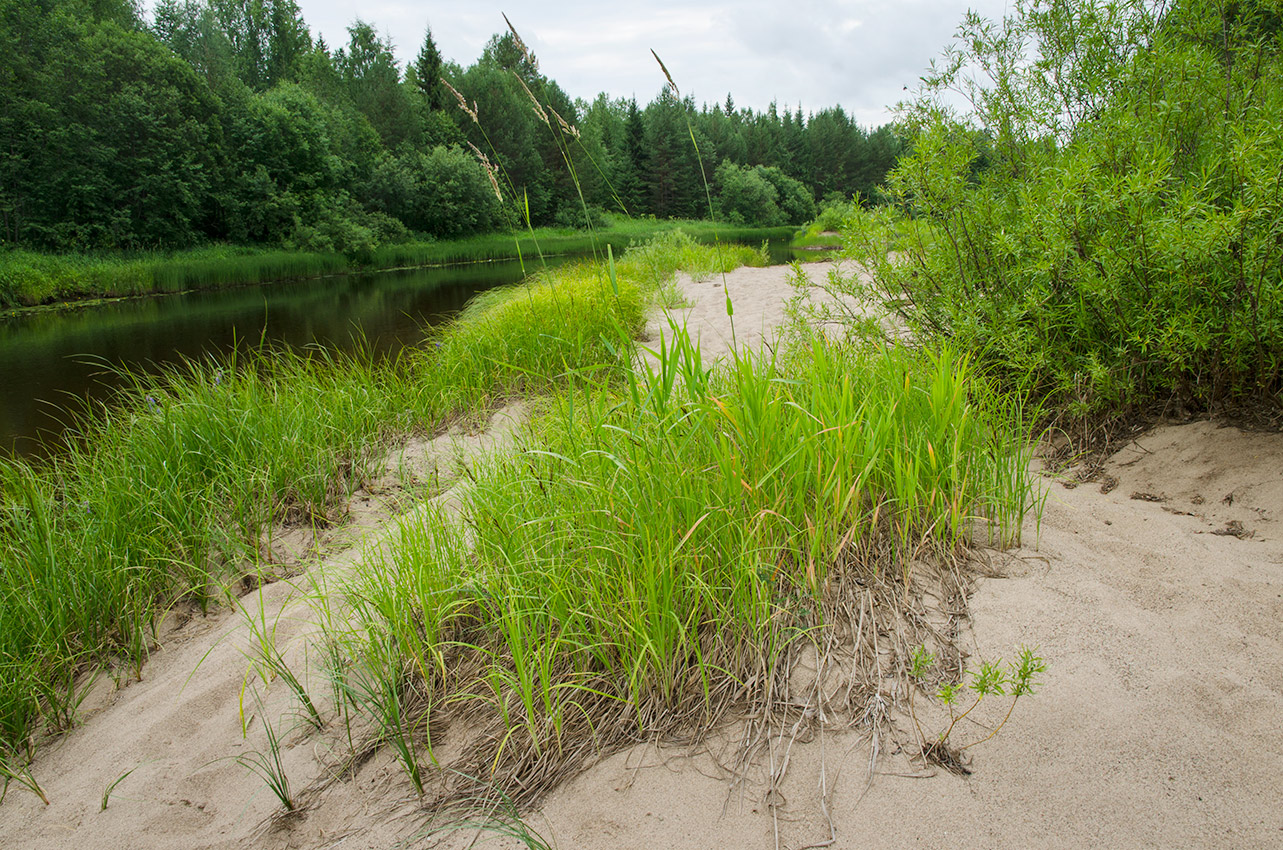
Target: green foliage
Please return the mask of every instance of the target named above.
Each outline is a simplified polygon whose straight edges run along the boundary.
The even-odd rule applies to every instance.
[[[208,214],[215,151],[218,146],[217,103],[193,70],[150,36],[107,20],[77,17],[74,5],[43,14],[28,7],[21,18],[15,10],[23,4],[9,3],[0,12],[0,46],[9,58],[0,74],[0,212],[4,241],[45,247],[116,248],[158,244],[185,245],[194,241]]]
[[[422,670],[420,724],[431,724],[437,710],[462,702],[476,722],[496,721],[504,744],[486,758],[489,765],[572,746],[561,735],[602,702],[626,704],[635,729],[659,735],[663,716],[716,716],[709,694],[768,687],[771,665],[793,629],[820,628],[821,601],[845,581],[867,581],[884,569],[908,592],[913,552],[950,551],[981,526],[1004,540],[1016,535],[1031,489],[1019,446],[1024,438],[1002,410],[969,400],[972,377],[965,359],[839,345],[816,337],[782,357],[743,355],[721,365],[706,363],[684,330],[673,326],[657,350],[618,380],[581,380],[553,398],[524,439],[520,453],[496,456],[474,466],[475,483],[462,497],[463,524],[442,510],[411,519],[387,559],[364,566],[344,594],[355,621],[341,639],[354,642],[354,659],[381,646],[404,647],[393,671]],[[368,677],[368,667],[357,663],[343,676]],[[884,563],[877,552],[897,553]]]
[[[904,114],[916,133],[912,150],[887,180],[891,197],[908,218],[895,221],[876,213],[853,221],[854,250],[875,269],[877,292],[894,302],[916,332],[974,350],[1007,384],[1050,396],[1076,413],[1110,410],[1168,396],[1197,409],[1248,396],[1271,396],[1283,389],[1283,246],[1277,223],[1283,219],[1283,80],[1277,30],[1265,5],[1224,6],[1193,0],[1176,4],[1162,18],[1140,0],[1079,4],[1050,0],[1029,4],[999,26],[970,15],[961,29],[963,43]],[[947,88],[960,88],[972,97],[974,125],[957,118],[934,96]],[[966,75],[969,67],[985,68],[985,85]]]
[[[714,182],[719,188],[718,196],[720,209],[727,220],[733,223],[770,227],[789,224],[798,225],[815,218],[815,203],[805,186],[774,167],[757,166],[750,168],[738,166],[725,159],[715,173]]]
[[[925,760],[964,774],[969,772],[960,757],[965,750],[990,740],[997,735],[1009,720],[1019,699],[1033,694],[1042,683],[1038,677],[1048,669],[1045,660],[1036,654],[1036,649],[1021,647],[1016,660],[1005,664],[1002,659],[981,662],[979,669],[972,669],[964,673],[955,681],[946,681],[937,688],[935,696],[948,710],[948,724],[931,740],[927,740],[919,726],[918,731],[922,746],[922,755]],[[976,738],[964,744],[951,743],[952,736],[959,723],[978,710],[986,698],[1010,698],[1005,711],[984,737]],[[910,675],[917,688],[924,687],[931,676],[941,675],[935,656],[920,644],[913,651],[910,661]],[[915,725],[919,722],[911,703],[911,711]],[[968,690],[971,694],[969,704],[965,704]]]
[[[375,165],[364,195],[372,207],[402,222],[413,231],[439,238],[448,239],[494,230],[499,220],[498,201],[483,167],[469,154],[459,149],[439,146],[427,152],[404,149],[396,156],[386,155]]]
[[[574,101],[539,69],[511,32],[495,37],[477,62],[465,68],[443,62],[429,30],[415,63],[400,68],[389,41],[372,25],[357,19],[337,51],[311,36],[295,0],[162,0],[154,5],[151,28],[142,27],[129,2],[4,3],[0,3],[0,48],[11,61],[0,67],[0,245],[63,252],[168,250],[214,242],[283,246],[367,258],[411,232],[442,239],[529,224],[598,229],[602,213],[689,219],[711,215],[695,141],[710,164],[725,160],[752,175],[731,176],[726,208],[732,222],[748,224],[798,224],[813,217],[813,199],[829,191],[868,193],[898,152],[889,128],[867,133],[838,108],[816,114],[711,107],[663,93],[646,106],[600,96],[590,105]],[[506,197],[499,207],[484,191],[468,143],[486,154]],[[463,110],[450,98],[448,85],[461,92]]]
[[[593,231],[608,229],[612,224],[613,220],[599,207],[589,206],[586,210],[564,207],[559,210],[555,218],[555,225],[562,228]]]
[[[845,226],[847,221],[855,213],[855,204],[848,199],[831,199],[821,204],[818,215],[807,231],[816,233],[825,232],[838,232]]]
[[[775,186],[757,169],[740,167],[725,160],[715,173],[714,182],[718,186],[721,211],[728,221],[738,224],[754,224],[762,226],[775,226],[785,223],[778,204],[779,194]]]

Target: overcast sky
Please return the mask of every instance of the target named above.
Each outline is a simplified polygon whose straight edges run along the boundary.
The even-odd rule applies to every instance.
[[[930,60],[941,55],[968,6],[989,17],[1000,17],[1009,5],[1007,0],[743,0],[734,3],[714,0],[607,0],[550,2],[543,0],[453,0],[449,2],[376,0],[297,0],[307,24],[334,49],[347,41],[346,27],[358,16],[392,39],[402,63],[415,57],[428,24],[444,57],[465,66],[476,61],[489,37],[505,28],[501,12],[506,14],[539,59],[542,73],[557,81],[572,98],[592,99],[598,92],[650,102],[665,82],[649,51],[653,48],[664,61],[684,94],[693,94],[698,102],[722,102],[730,91],[738,105],[762,110],[772,101],[809,112],[840,103],[864,125],[879,125],[891,119],[889,108],[914,88]]]

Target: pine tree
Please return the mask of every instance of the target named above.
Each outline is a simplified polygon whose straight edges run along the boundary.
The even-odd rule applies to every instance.
[[[647,194],[644,179],[649,167],[649,160],[646,142],[645,124],[635,98],[631,98],[627,105],[621,175],[617,191],[631,214],[636,215],[652,211],[646,198]]]
[[[416,83],[431,111],[440,111],[446,109],[448,104],[444,87],[440,84],[441,78],[442,57],[434,40],[429,26],[425,32],[424,41],[413,67],[416,74]]]

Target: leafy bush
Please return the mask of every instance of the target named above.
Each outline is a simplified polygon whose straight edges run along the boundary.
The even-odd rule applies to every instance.
[[[802,183],[786,175],[778,167],[754,166],[740,166],[725,159],[715,172],[714,182],[718,188],[719,205],[726,220],[735,224],[770,227],[792,224],[801,224],[815,217],[815,204],[810,192]]]
[[[563,205],[558,211],[554,219],[554,224],[559,227],[581,230],[601,230],[610,227],[612,221],[601,208],[595,205],[589,205],[586,211],[582,206],[570,205]]]
[[[725,161],[716,169],[714,180],[718,187],[721,211],[727,221],[737,224],[745,224],[769,227],[783,224],[783,217],[778,204],[779,194],[775,186],[753,168],[739,166],[729,161]]]
[[[438,146],[427,152],[405,149],[396,155],[386,155],[376,164],[364,189],[364,200],[374,209],[400,220],[411,230],[440,238],[454,238],[491,230],[499,220],[498,201],[484,169],[472,156],[459,149]]]
[[[1047,0],[1030,4],[999,25],[969,14],[960,31],[964,48],[953,50],[903,115],[917,139],[888,180],[890,196],[911,224],[877,212],[856,216],[851,234],[855,252],[874,269],[875,287],[922,336],[951,339],[976,352],[1011,384],[1051,395],[1081,414],[1167,396],[1201,409],[1235,397],[1277,394],[1283,385],[1283,170],[1283,86],[1278,17],[1255,4],[1218,5],[1188,0],[1161,14],[1142,0],[1101,0],[1085,4]],[[958,116],[940,95],[958,89],[970,98],[971,114]],[[987,85],[967,73],[972,66],[985,69]],[[887,248],[895,243],[901,254],[888,259]]]
[[[854,214],[856,205],[850,199],[836,198],[830,198],[823,202],[814,222],[808,230],[816,233],[840,231],[846,224],[847,220]]]
[[[777,190],[778,202],[784,224],[800,225],[815,218],[816,208],[811,191],[799,181],[790,177],[777,167],[757,166],[755,170]]]

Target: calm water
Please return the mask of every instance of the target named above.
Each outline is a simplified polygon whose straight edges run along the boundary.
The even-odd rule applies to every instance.
[[[66,310],[50,310],[0,318],[0,453],[41,454],[56,444],[75,410],[83,409],[85,401],[107,398],[120,381],[116,370],[154,370],[177,361],[226,354],[235,346],[286,345],[297,348],[313,345],[350,351],[359,333],[376,353],[392,353],[421,340],[424,328],[454,315],[478,292],[522,279],[520,265],[516,261],[339,276],[305,281],[121,301]],[[786,241],[770,245],[774,262],[786,262],[792,258]]]
[[[342,276],[286,283],[122,301],[69,310],[45,311],[0,318],[0,451],[38,455],[56,441],[71,416],[68,411],[83,408],[84,399],[106,398],[119,383],[114,369],[150,370],[188,358],[226,354],[235,346],[257,346],[261,341],[300,348],[313,344],[350,351],[359,333],[377,353],[395,352],[422,339],[423,328],[456,314],[473,295],[488,288],[521,280],[521,268],[516,261]]]

